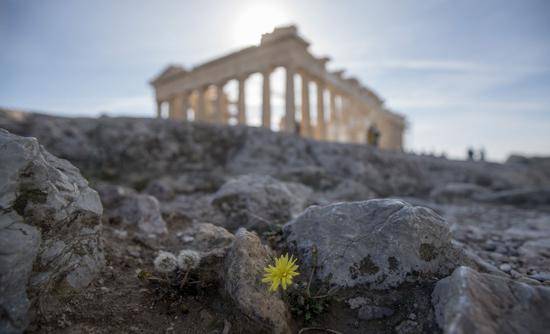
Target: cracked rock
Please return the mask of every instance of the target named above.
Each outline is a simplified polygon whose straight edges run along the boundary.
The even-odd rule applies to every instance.
[[[104,264],[104,256],[100,239],[101,215],[103,210],[97,193],[89,187],[87,181],[80,175],[79,170],[65,160],[59,159],[50,154],[33,138],[18,137],[0,128],[0,215],[0,324],[0,333],[18,333],[23,331],[27,325],[27,312],[34,298],[48,296],[60,298],[87,286],[99,272]]]
[[[532,286],[505,278],[492,275],[479,273],[467,267],[458,267],[451,276],[441,280],[437,283],[432,295],[432,302],[435,309],[437,322],[446,334],[473,333],[546,333],[550,322],[550,313],[546,310],[550,304],[550,288],[537,286]]]
[[[312,206],[294,220],[284,226],[283,230],[287,245],[298,254],[302,262],[311,267],[314,263],[316,255],[319,268],[316,272],[317,278],[339,286],[350,287],[360,284],[367,284],[376,289],[385,289],[398,286],[407,279],[419,280],[446,276],[456,267],[460,256],[452,245],[448,226],[442,218],[430,209],[412,206],[403,201],[390,199],[378,199],[361,202],[340,203],[324,206]]]

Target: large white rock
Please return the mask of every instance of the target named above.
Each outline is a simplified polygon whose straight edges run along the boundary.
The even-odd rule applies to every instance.
[[[317,278],[339,286],[351,287],[361,284],[367,284],[376,289],[384,289],[398,286],[407,279],[420,280],[447,276],[457,265],[458,253],[452,244],[449,229],[444,220],[429,208],[411,206],[401,200],[383,199],[360,202],[338,203],[325,206],[313,206],[282,228],[288,245],[309,268],[314,265],[314,249],[317,253],[317,264],[319,268],[316,272]]]

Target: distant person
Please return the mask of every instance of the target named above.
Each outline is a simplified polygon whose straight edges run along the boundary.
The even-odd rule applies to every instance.
[[[473,161],[474,159],[474,152],[473,148],[469,147],[471,148],[468,148],[467,154],[468,158],[469,161]]]
[[[479,152],[479,160],[481,161],[485,161],[485,149],[483,148],[481,148]]]

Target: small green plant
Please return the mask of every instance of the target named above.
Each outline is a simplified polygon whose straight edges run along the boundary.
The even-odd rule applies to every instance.
[[[294,316],[303,318],[305,324],[311,324],[316,317],[324,313],[328,308],[331,302],[330,296],[326,295],[317,295],[313,296],[307,292],[307,284],[300,282],[284,297],[290,306],[290,310]]]

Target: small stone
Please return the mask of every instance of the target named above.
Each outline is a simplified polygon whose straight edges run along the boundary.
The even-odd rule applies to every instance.
[[[415,313],[411,313],[410,315],[409,313],[409,319],[414,320],[416,320],[417,317]]]
[[[541,282],[548,281],[550,281],[550,272],[538,272],[531,275],[530,274],[530,278],[534,279]]]
[[[490,252],[496,251],[497,245],[494,241],[490,240],[489,240],[484,244],[483,249]]]
[[[141,250],[139,246],[128,246],[127,249],[128,254],[133,257],[136,258],[140,258],[141,256]]]
[[[512,277],[512,278],[517,279],[522,277],[521,273],[520,273],[517,271],[512,269],[510,272],[510,273]]]
[[[214,317],[208,310],[204,309],[200,311],[199,315],[201,319],[202,322],[207,326],[209,326],[213,322],[215,318]]]
[[[126,239],[128,235],[128,232],[125,230],[118,229],[114,229],[113,232],[114,236],[119,239]]]
[[[364,297],[359,296],[361,297],[356,297],[348,299],[346,302],[349,306],[352,309],[356,309],[368,303],[369,301]]]
[[[194,237],[187,235],[183,235],[181,238],[184,243],[188,243],[193,241],[194,239]]]
[[[109,292],[109,289],[107,287],[103,286],[100,288],[101,291],[105,293]]]
[[[504,272],[509,273],[512,269],[511,265],[507,263],[506,263],[499,265],[499,269],[503,271]]]
[[[414,321],[410,320],[405,320],[395,327],[395,332],[398,334],[410,334],[417,333],[419,332],[418,323]]]
[[[489,253],[489,257],[494,260],[497,261],[502,261],[505,257],[505,256],[497,252],[491,252],[493,253]]]
[[[358,314],[358,318],[362,320],[368,320],[379,319],[387,317],[393,315],[394,311],[392,309],[385,307],[376,306],[368,305],[364,305],[359,309]]]

